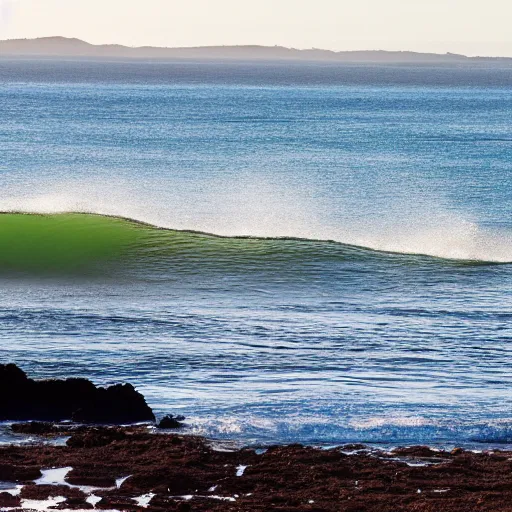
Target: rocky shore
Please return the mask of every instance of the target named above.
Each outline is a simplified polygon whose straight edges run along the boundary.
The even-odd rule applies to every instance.
[[[512,453],[495,451],[473,453],[457,449],[450,452],[436,451],[426,447],[402,448],[387,452],[359,445],[346,446],[329,450],[298,445],[273,446],[258,450],[250,448],[230,449],[203,438],[164,432],[155,428],[151,410],[132,386],[124,385],[122,394],[97,388],[88,381],[32,381],[15,366],[0,366],[0,419],[24,419],[40,410],[43,414],[37,418],[81,419],[81,425],[28,422],[11,425],[12,432],[26,443],[0,446],[0,511],[44,510],[155,511],[260,511],[433,512],[512,511]],[[106,424],[116,420],[116,414],[122,418],[145,416],[152,424],[130,427],[86,425],[95,418],[102,418]],[[179,427],[182,418],[169,417],[162,426]],[[15,393],[26,398],[25,402],[16,404],[5,393]],[[52,398],[45,397],[39,389],[62,391]],[[20,382],[25,395],[8,386]],[[75,392],[77,388],[85,390],[87,399]],[[35,395],[44,405],[34,400]]]
[[[167,511],[387,511],[426,511],[431,512],[512,511],[512,453],[499,452],[473,453],[458,450],[442,452],[420,447],[383,452],[360,446],[349,446],[327,450],[296,445],[270,447],[265,450],[242,449],[232,451],[220,450],[211,442],[198,437],[152,433],[145,427],[82,427],[72,432],[64,447],[41,443],[0,447],[0,509],[9,511],[23,508],[68,510]]]

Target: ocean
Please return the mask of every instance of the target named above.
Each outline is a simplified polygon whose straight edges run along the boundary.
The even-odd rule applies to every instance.
[[[159,415],[178,413],[187,416],[188,432],[246,444],[299,443],[328,445],[357,442],[387,445],[512,446],[512,68],[497,66],[367,66],[300,63],[74,61],[1,59],[0,64],[0,270],[0,361],[17,363],[33,378],[84,376],[98,384],[131,381]],[[0,442],[12,439],[3,431]]]

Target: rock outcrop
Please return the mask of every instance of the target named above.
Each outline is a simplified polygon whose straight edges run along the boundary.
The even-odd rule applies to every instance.
[[[181,415],[176,416],[172,415],[167,415],[161,419],[156,428],[163,429],[179,429],[185,426],[183,422],[185,419],[185,417]]]
[[[12,420],[17,421],[35,420],[42,421],[55,421],[72,420],[79,423],[116,424],[123,424],[155,420],[154,415],[144,398],[131,384],[120,384],[105,388],[97,387],[87,379],[73,378],[62,380],[44,380],[38,381],[28,378],[26,374],[14,364],[0,365],[0,421]]]

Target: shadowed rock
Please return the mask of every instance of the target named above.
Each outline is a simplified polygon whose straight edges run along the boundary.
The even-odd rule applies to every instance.
[[[11,420],[22,420],[54,421],[71,420],[82,423],[102,423],[111,424],[132,423],[142,421],[154,421],[154,415],[141,394],[130,384],[122,384],[100,389],[86,379],[76,378],[57,380],[36,381],[28,378],[24,372],[14,364],[0,365],[0,421]]]
[[[186,418],[183,416],[167,415],[161,419],[156,428],[163,429],[177,429],[182,428],[185,426],[183,422]]]
[[[11,425],[11,429],[14,433],[18,434],[33,435],[49,435],[59,433],[61,429],[57,426],[51,423],[43,422],[31,421],[33,422],[15,424]]]
[[[3,508],[16,508],[20,506],[21,505],[21,501],[19,497],[18,496],[14,496],[9,493],[0,491],[0,507]]]

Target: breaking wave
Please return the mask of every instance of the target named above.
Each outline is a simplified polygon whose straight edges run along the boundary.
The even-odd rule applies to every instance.
[[[128,218],[86,213],[32,214],[21,213],[3,213],[0,217],[0,272],[50,272],[115,271],[137,268],[183,269],[200,263],[202,270],[245,268],[271,265],[277,272],[280,265],[294,264],[310,264],[354,260],[385,260],[399,263],[405,260],[425,263],[444,262],[448,264],[475,264],[508,263],[504,259],[452,258],[440,258],[425,254],[417,254],[394,250],[390,247],[382,250],[334,241],[283,237],[226,236],[195,231],[177,230],[163,228]]]

